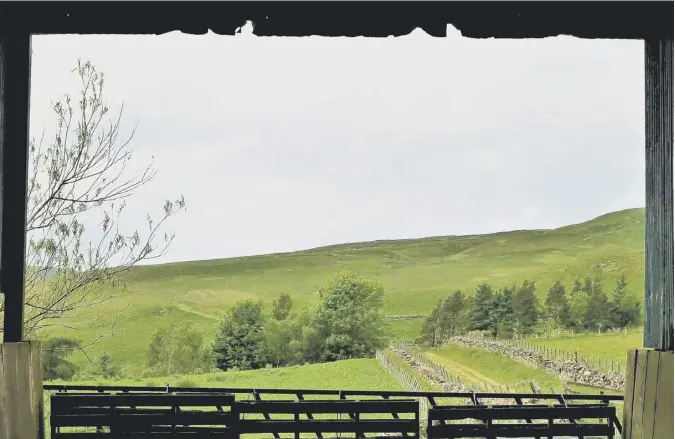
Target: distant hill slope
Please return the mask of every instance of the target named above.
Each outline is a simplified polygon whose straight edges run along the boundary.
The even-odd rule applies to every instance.
[[[384,284],[387,297],[386,312],[390,315],[424,314],[430,311],[438,300],[458,288],[470,293],[478,283],[485,281],[497,286],[520,282],[525,278],[535,281],[542,296],[557,278],[570,283],[578,276],[602,276],[609,290],[622,272],[627,275],[630,288],[638,295],[643,294],[644,252],[644,209],[631,209],[604,215],[587,222],[551,230],[517,231],[483,235],[434,237],[412,240],[378,241],[336,245],[291,253],[135,267],[127,276],[129,288],[117,301],[105,306],[129,306],[118,328],[122,333],[101,342],[98,348],[131,361],[143,361],[145,351],[154,329],[172,319],[193,321],[207,332],[215,331],[220,314],[241,298],[261,298],[269,303],[281,293],[289,293],[298,307],[316,301],[316,291],[340,270],[350,269],[379,280]],[[417,330],[404,320],[392,328],[404,337]],[[96,334],[77,333],[80,338],[87,339]],[[91,318],[93,310],[77,319]]]

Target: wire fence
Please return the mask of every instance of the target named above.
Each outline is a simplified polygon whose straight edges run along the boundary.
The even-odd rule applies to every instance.
[[[546,339],[538,338],[522,338],[506,339],[486,336],[482,336],[481,339],[490,342],[507,344],[535,352],[540,356],[545,359],[558,362],[572,362],[583,365],[588,368],[596,370],[600,372],[608,372],[612,373],[625,374],[625,362],[620,361],[608,358],[593,356],[582,354],[577,351],[573,351],[548,347],[540,342]],[[475,334],[471,336],[477,337]]]
[[[422,392],[425,390],[419,381],[413,375],[403,368],[395,364],[385,353],[378,351],[376,356],[383,366],[394,378],[401,386],[404,390],[412,392]],[[426,437],[426,426],[428,418],[428,400],[425,398],[418,398],[419,402],[420,418],[420,437]]]

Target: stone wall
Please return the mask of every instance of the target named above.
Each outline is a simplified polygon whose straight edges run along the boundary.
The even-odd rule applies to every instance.
[[[448,342],[460,345],[485,349],[505,356],[520,362],[536,366],[568,382],[623,391],[625,378],[623,374],[595,370],[585,365],[571,361],[557,361],[546,358],[538,352],[520,347],[506,341],[501,342],[466,336],[457,336],[449,339]]]

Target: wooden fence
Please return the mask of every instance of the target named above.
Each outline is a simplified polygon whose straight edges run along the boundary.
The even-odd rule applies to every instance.
[[[55,392],[77,392],[111,394],[119,393],[132,395],[136,393],[150,394],[155,393],[177,393],[181,392],[198,393],[227,393],[235,395],[235,401],[270,401],[279,399],[301,401],[317,399],[325,401],[332,399],[339,400],[392,399],[415,399],[425,400],[426,407],[434,408],[438,405],[482,405],[483,401],[501,399],[505,402],[513,401],[518,405],[529,406],[534,402],[538,404],[548,401],[560,404],[597,403],[612,404],[623,401],[623,397],[616,395],[592,395],[549,393],[540,393],[536,395],[536,399],[532,399],[532,393],[505,393],[417,391],[332,390],[314,389],[264,389],[242,388],[204,388],[182,387],[118,386],[54,385],[45,384],[44,389],[47,396]],[[50,408],[48,403],[45,407],[46,422],[49,423]],[[50,431],[51,427],[47,426],[46,431]],[[424,413],[425,419],[429,413]]]

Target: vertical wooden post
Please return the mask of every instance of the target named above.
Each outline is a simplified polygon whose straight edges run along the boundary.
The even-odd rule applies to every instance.
[[[673,278],[674,272],[673,255],[674,251],[673,194],[673,37],[661,40],[649,40],[645,42],[646,177],[645,296],[645,314],[644,347],[649,349],[629,350],[626,372],[624,415],[624,439],[673,439]]]
[[[0,439],[39,439],[44,437],[43,389],[42,384],[42,371],[39,342],[34,341],[15,343],[0,343]]]
[[[673,39],[645,41],[645,94],[646,172],[645,289],[645,312],[644,347],[673,352],[673,316],[674,270],[673,259],[674,247],[673,234],[674,230],[673,215]]]
[[[31,36],[26,30],[14,28],[14,20],[21,17],[9,17],[5,13],[0,26],[0,292],[4,294],[3,337],[4,343],[0,344],[0,439],[39,439],[44,437],[42,371],[39,342],[34,341],[24,342],[24,281],[25,269],[27,186],[29,136],[30,67],[31,57]]]
[[[29,132],[30,65],[31,55],[31,38],[28,32],[12,29],[10,17],[2,17],[6,20],[0,30],[0,290],[4,295],[4,313],[3,336],[5,342],[20,342],[23,338],[25,250],[26,246],[26,205]]]

